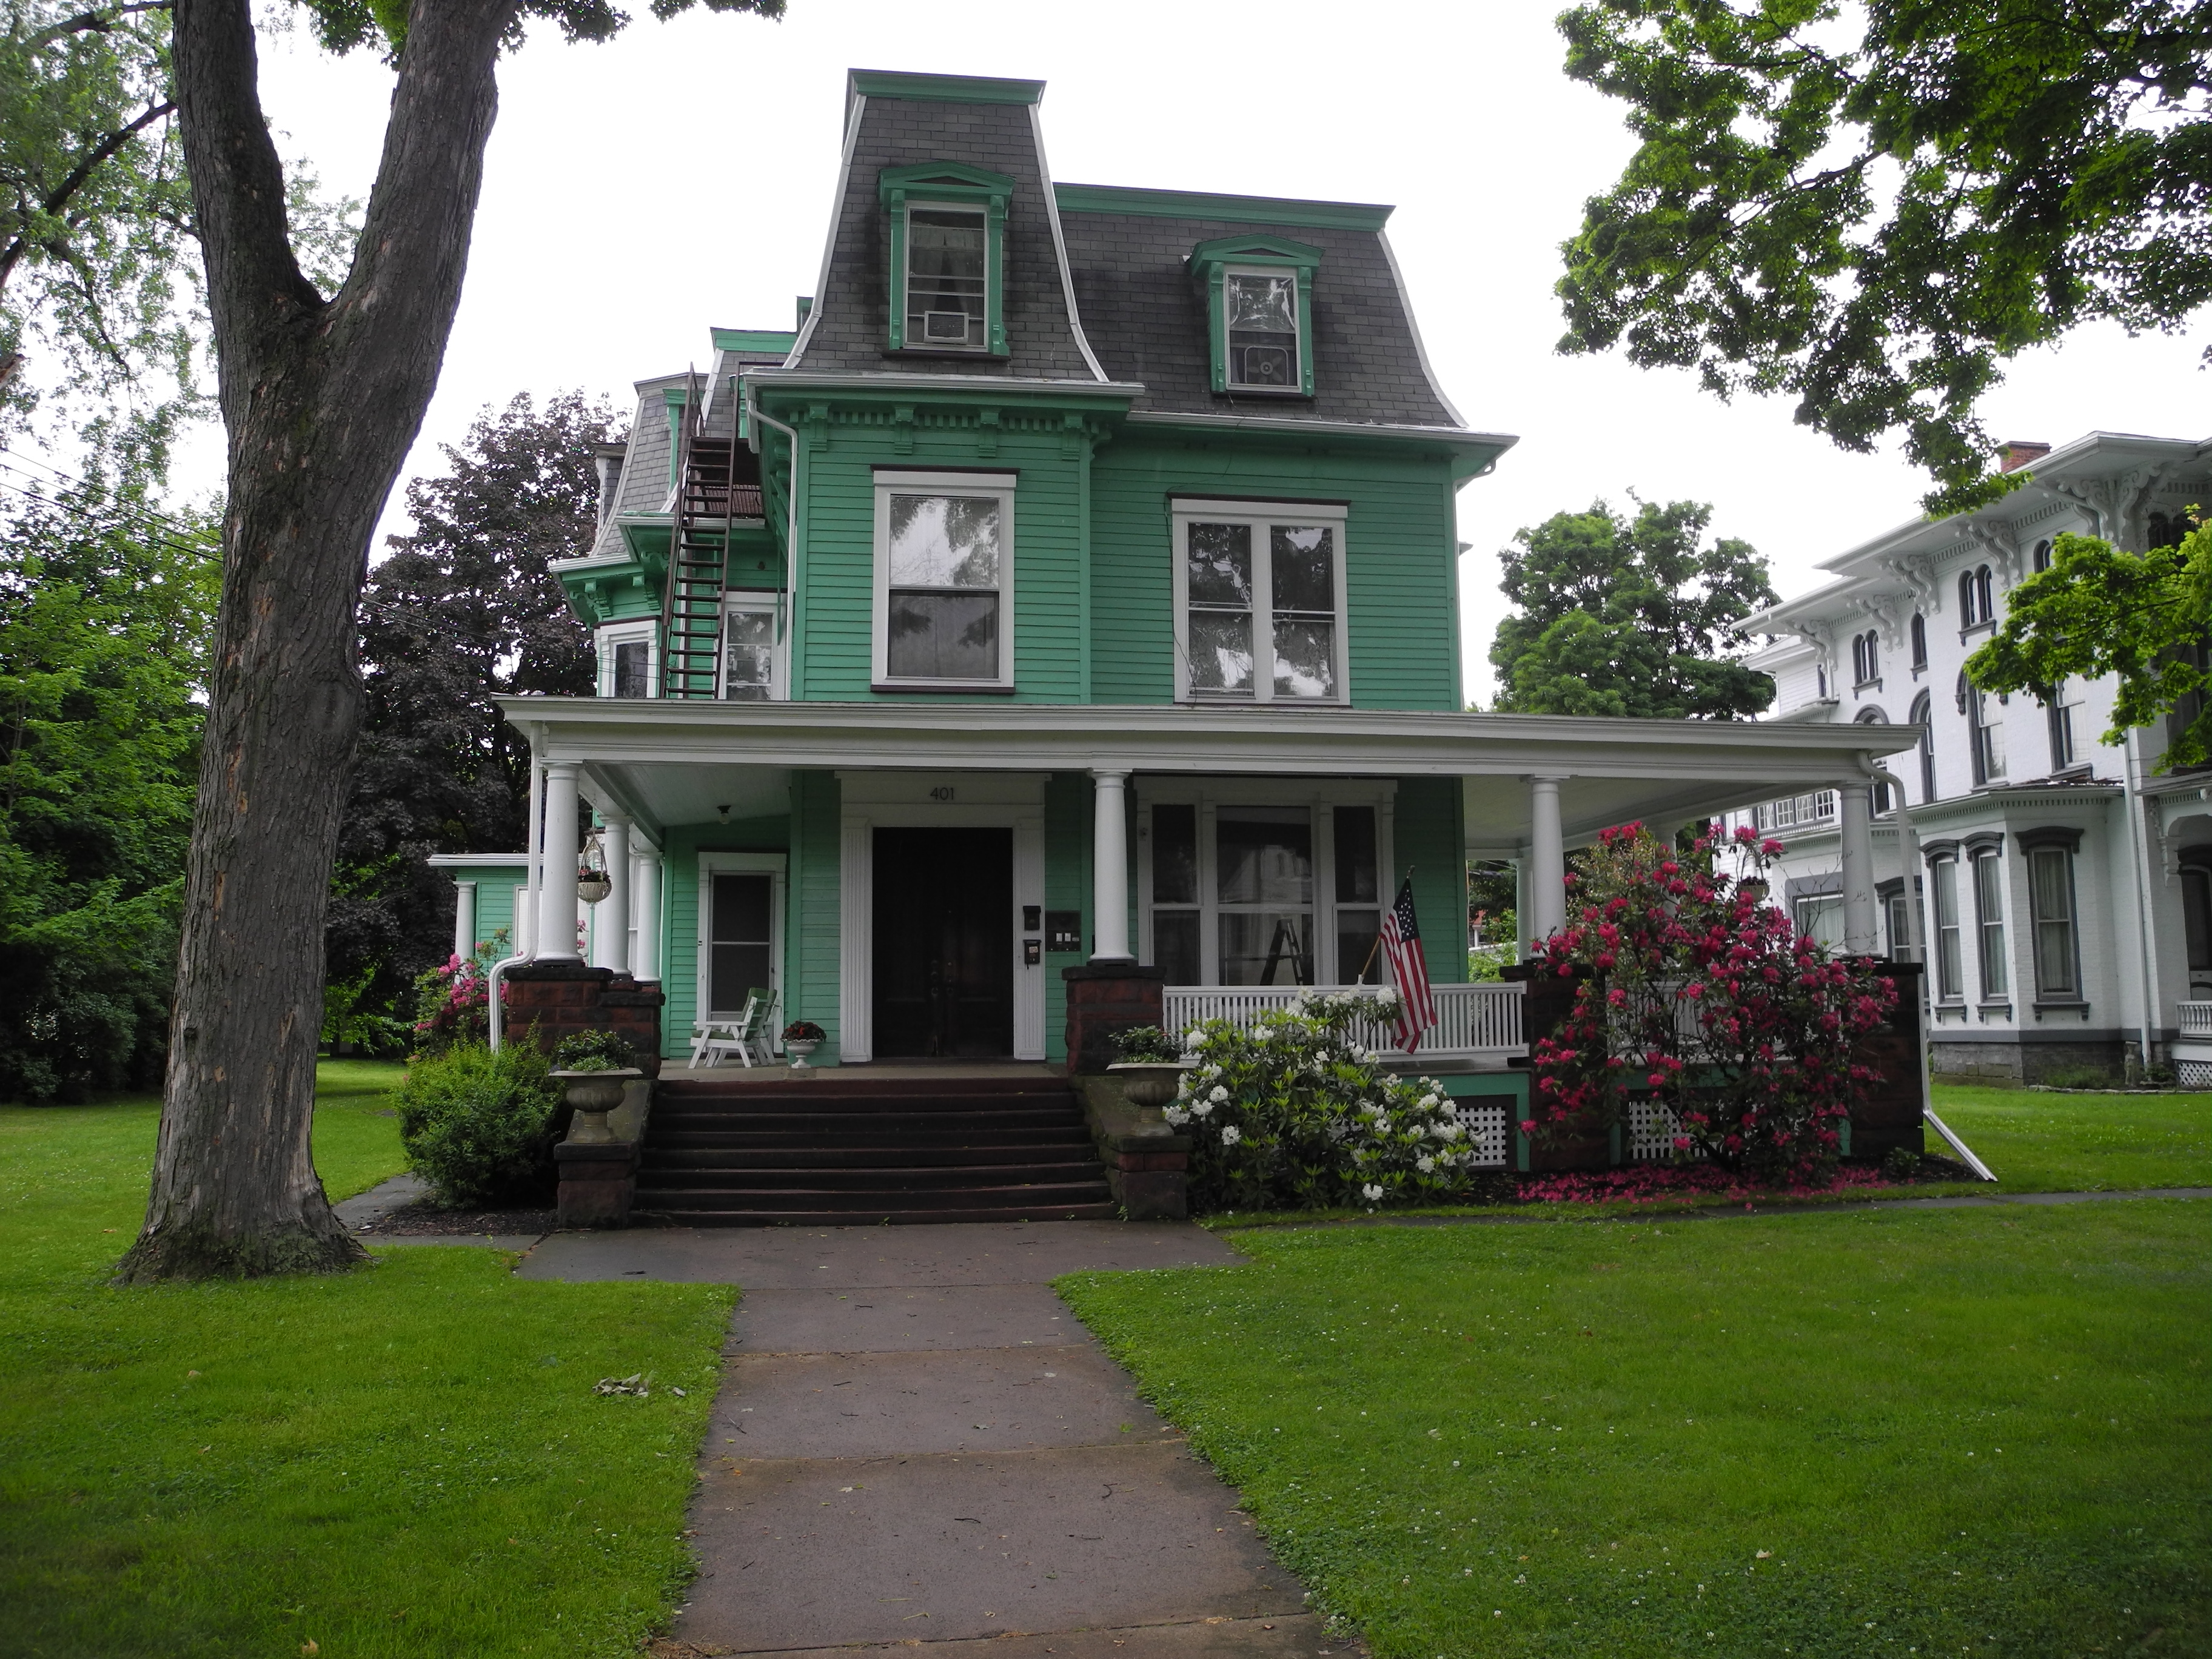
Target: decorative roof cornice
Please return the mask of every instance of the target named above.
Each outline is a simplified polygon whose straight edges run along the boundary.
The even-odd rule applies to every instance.
[[[1212,194],[1194,191],[1060,183],[1054,188],[1060,211],[1194,219],[1225,222],[1380,232],[1395,210],[1389,205]]]

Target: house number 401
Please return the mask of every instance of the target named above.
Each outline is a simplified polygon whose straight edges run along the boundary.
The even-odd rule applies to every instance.
[[[930,799],[941,803],[952,803],[956,798],[956,788],[949,786],[940,786],[931,789],[929,793]]]

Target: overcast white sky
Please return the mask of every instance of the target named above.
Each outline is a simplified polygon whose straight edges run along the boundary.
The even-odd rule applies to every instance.
[[[403,479],[431,471],[484,404],[578,386],[626,404],[632,380],[707,362],[708,326],[790,327],[793,298],[815,284],[839,149],[843,76],[849,67],[1033,77],[1049,82],[1042,109],[1049,164],[1059,180],[1394,203],[1391,234],[1437,375],[1470,425],[1521,436],[1494,473],[1461,492],[1462,584],[1469,694],[1488,700],[1487,645],[1499,612],[1495,551],[1521,526],[1599,497],[1711,501],[1716,532],[1744,537],[1770,557],[1785,597],[1817,583],[1814,562],[1912,515],[1926,481],[1892,455],[1850,456],[1794,425],[1783,402],[1717,403],[1682,375],[1556,355],[1558,246],[1632,149],[1616,106],[1564,78],[1553,0],[1388,0],[1257,8],[1217,0],[1123,0],[1114,5],[792,0],[783,22],[695,13],[663,25],[643,16],[609,46],[568,46],[545,26],[507,64],[465,293],[435,401]],[[2210,331],[2202,318],[2187,335],[2135,340],[2100,329],[2020,363],[1987,410],[1996,435],[2056,441],[2095,428],[2195,438],[2212,431],[2212,382],[2196,366]],[[263,99],[288,153],[308,157],[330,190],[365,195],[377,161],[391,77],[368,55],[333,61],[298,34],[264,39]],[[216,483],[215,447],[201,445],[179,483]]]

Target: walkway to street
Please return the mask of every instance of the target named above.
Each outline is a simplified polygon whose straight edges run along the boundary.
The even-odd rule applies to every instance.
[[[1298,1584],[1272,1559],[1229,1490],[1137,1396],[1132,1382],[1048,1286],[1060,1273],[1230,1263],[1239,1259],[1225,1244],[1189,1224],[1077,1222],[830,1229],[638,1231],[549,1237],[519,1267],[526,1278],[735,1282],[743,1287],[691,1520],[702,1574],[662,1655],[781,1654],[799,1659],[863,1644],[1008,1659],[1272,1659],[1353,1651],[1324,1638]]]

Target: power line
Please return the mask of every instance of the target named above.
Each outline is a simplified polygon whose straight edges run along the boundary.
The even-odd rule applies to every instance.
[[[0,489],[9,490],[41,505],[55,507],[88,523],[100,524],[106,515],[102,510],[83,506],[58,496],[0,479]],[[162,535],[146,536],[147,542],[198,560],[212,562],[220,562],[220,550],[205,545],[184,543]],[[122,510],[122,516],[130,517],[127,510]]]

